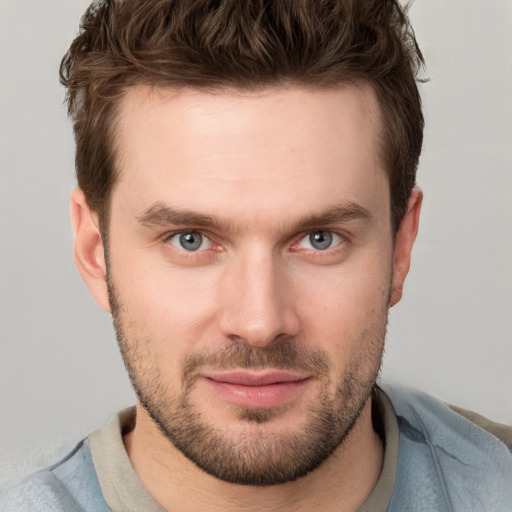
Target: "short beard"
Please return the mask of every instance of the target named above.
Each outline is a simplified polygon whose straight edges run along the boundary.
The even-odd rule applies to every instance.
[[[328,357],[323,351],[300,349],[292,339],[277,339],[261,349],[244,343],[231,342],[225,349],[190,355],[185,361],[182,374],[182,393],[178,396],[168,389],[165,378],[150,350],[151,344],[148,339],[130,339],[127,335],[125,313],[110,278],[108,282],[110,302],[118,343],[133,387],[141,404],[166,438],[193,463],[208,474],[229,483],[254,486],[270,486],[293,481],[306,475],[321,465],[342,443],[356,423],[375,385],[381,364],[386,326],[386,322],[369,330],[373,336],[358,341],[364,348],[357,359],[340,378],[333,395],[328,392],[330,386]],[[305,371],[316,380],[321,389],[314,404],[310,405],[305,421],[293,433],[279,434],[263,427],[283,412],[280,408],[238,408],[238,420],[247,423],[239,435],[231,437],[204,418],[191,401],[191,394],[201,369],[206,366],[221,368],[278,368]]]

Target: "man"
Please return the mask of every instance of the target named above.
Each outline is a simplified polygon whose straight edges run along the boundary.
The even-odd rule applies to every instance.
[[[120,0],[94,3],[83,18],[81,30],[63,61],[62,74],[75,127],[78,188],[71,197],[77,268],[99,305],[112,313],[122,354],[137,397],[136,408],[118,413],[107,426],[93,433],[58,464],[33,476],[0,498],[1,510],[176,510],[510,510],[512,503],[512,457],[499,440],[427,396],[383,391],[375,385],[382,356],[389,307],[399,302],[418,226],[422,195],[414,186],[424,124],[414,75],[422,59],[404,15],[395,1],[262,1]]]

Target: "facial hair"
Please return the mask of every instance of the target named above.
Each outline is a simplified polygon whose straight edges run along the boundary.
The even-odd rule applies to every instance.
[[[108,286],[111,309],[119,347],[131,382],[139,401],[162,433],[178,450],[203,471],[221,480],[235,484],[257,486],[270,486],[293,481],[316,469],[341,445],[357,421],[375,385],[381,364],[387,320],[387,312],[378,316],[377,322],[360,334],[360,352],[336,380],[334,392],[328,355],[323,351],[303,348],[292,338],[279,337],[264,347],[258,348],[243,342],[230,341],[224,348],[189,355],[182,366],[181,391],[171,390],[151,350],[151,339],[133,335],[132,323],[108,273]],[[309,406],[304,420],[293,432],[279,433],[265,427],[284,412],[282,407],[266,408],[237,407],[238,420],[246,423],[243,433],[235,436],[216,426],[201,413],[193,402],[193,392],[201,369],[206,367],[218,369],[241,368],[251,369],[274,368],[304,372],[314,379],[319,390],[315,399]]]

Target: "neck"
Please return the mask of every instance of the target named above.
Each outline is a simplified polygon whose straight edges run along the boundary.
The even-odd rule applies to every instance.
[[[207,474],[197,467],[177,450],[162,434],[143,408],[137,403],[137,419],[135,429],[124,437],[126,450],[142,483],[151,496],[166,510],[176,512],[199,510],[211,512],[231,510],[257,512],[264,511],[297,512],[316,510],[344,512],[355,510],[362,505],[373,489],[380,474],[383,458],[382,442],[373,428],[371,414],[371,399],[369,399],[353,427],[342,443],[321,466],[304,477],[289,483],[265,487],[255,487],[226,483]]]

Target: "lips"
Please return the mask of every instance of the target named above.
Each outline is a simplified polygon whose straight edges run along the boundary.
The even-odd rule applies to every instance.
[[[257,371],[251,370],[215,371],[202,373],[204,376],[215,381],[230,384],[237,384],[249,386],[262,386],[284,382],[293,382],[303,380],[310,376],[304,374],[285,370],[277,370],[271,369],[269,370],[259,370]]]
[[[270,369],[258,370],[248,370],[242,370],[219,371],[212,371],[204,372],[201,377],[205,384],[221,399],[237,406],[265,408],[278,406],[292,399],[302,392],[311,380],[310,376],[294,371]]]

